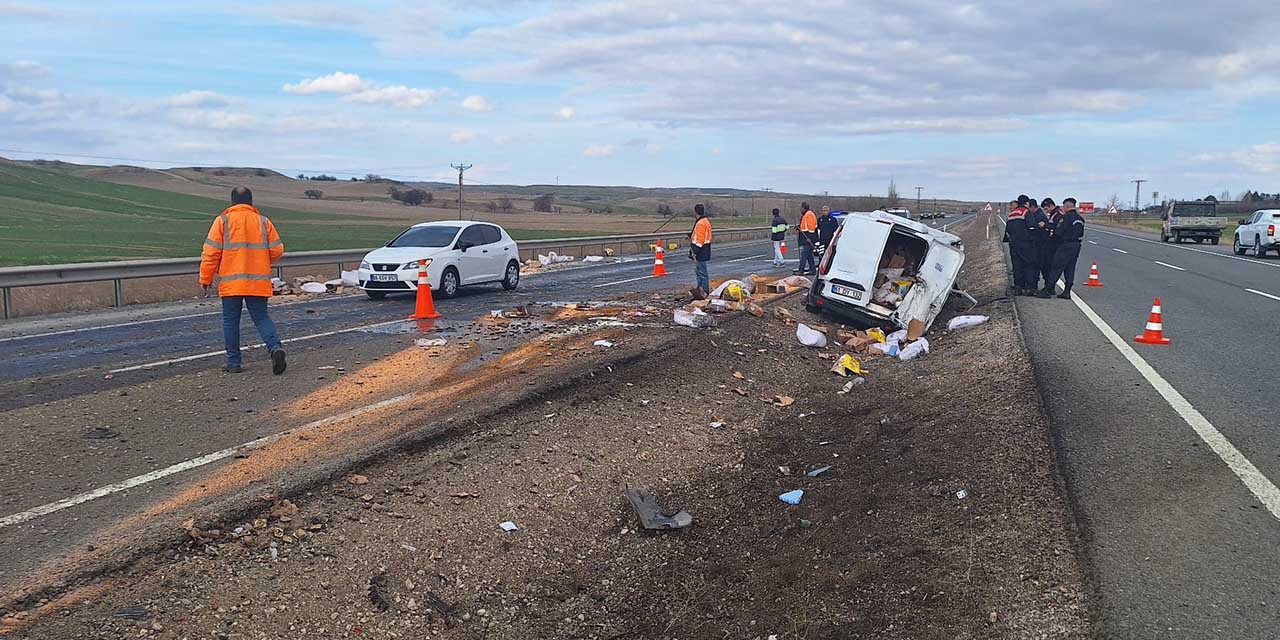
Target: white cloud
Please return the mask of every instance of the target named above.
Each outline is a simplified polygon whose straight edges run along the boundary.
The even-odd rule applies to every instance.
[[[177,94],[165,100],[164,104],[174,107],[221,107],[231,104],[231,100],[225,96],[212,91],[202,90],[192,90],[183,93]]]
[[[372,84],[362,79],[358,75],[337,71],[331,74],[314,78],[305,79],[295,84],[285,84],[282,88],[283,92],[303,95],[323,93],[350,94],[371,88]]]
[[[722,149],[718,147],[715,147],[709,150],[712,155],[718,156],[722,155]]]
[[[405,86],[391,86],[364,90],[344,96],[343,101],[368,104],[384,104],[401,108],[418,108],[435,104],[440,94],[438,91],[412,88]]]
[[[576,111],[574,108],[566,106],[561,108],[555,112],[555,117],[565,120],[573,119],[576,115]]]
[[[583,151],[583,155],[587,157],[610,157],[616,155],[619,149],[616,145],[593,145],[588,147]]]
[[[507,146],[513,143],[513,138],[510,136],[504,135],[500,135],[493,138],[493,144],[500,146]]]
[[[456,131],[449,135],[450,142],[457,144],[464,144],[469,143],[475,140],[476,136],[473,132],[462,130],[464,131]]]
[[[18,60],[10,63],[0,64],[0,77],[25,78],[43,77],[50,74],[50,70],[48,67],[30,60]]]
[[[484,97],[479,95],[473,95],[465,98],[461,104],[463,108],[474,111],[485,112],[493,110],[492,104]]]
[[[44,20],[53,20],[56,16],[52,10],[44,7],[28,4],[9,2],[0,3],[0,17],[11,18],[22,18]]]
[[[169,116],[170,121],[181,126],[202,129],[225,130],[243,130],[252,128],[259,124],[259,119],[250,114],[218,110],[194,109],[180,109],[172,112]]]

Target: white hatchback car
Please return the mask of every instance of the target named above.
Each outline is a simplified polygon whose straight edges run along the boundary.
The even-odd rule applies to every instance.
[[[401,233],[383,247],[373,250],[365,256],[359,267],[359,286],[370,298],[381,299],[390,293],[417,292],[420,259],[427,261],[427,273],[432,291],[443,298],[453,298],[461,286],[499,282],[506,291],[516,289],[520,278],[520,258],[517,243],[499,226],[490,223],[461,221],[437,221],[414,225]]]

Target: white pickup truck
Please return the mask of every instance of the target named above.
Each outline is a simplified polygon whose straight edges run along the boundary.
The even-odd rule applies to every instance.
[[[1280,227],[1280,210],[1260,210],[1254,212],[1250,217],[1240,220],[1239,225],[1234,233],[1233,249],[1235,254],[1244,255],[1248,250],[1252,250],[1257,258],[1265,257],[1268,251],[1275,250],[1280,254],[1280,234],[1277,234],[1277,227]]]
[[[1226,218],[1216,216],[1216,203],[1211,201],[1189,201],[1187,202],[1170,202],[1161,216],[1162,223],[1161,241],[1166,242],[1171,239],[1176,243],[1180,243],[1185,239],[1193,239],[1197,244],[1207,239],[1214,245],[1218,245],[1222,232],[1229,222]]]

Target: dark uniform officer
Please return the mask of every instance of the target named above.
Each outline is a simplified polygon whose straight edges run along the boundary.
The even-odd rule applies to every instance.
[[[840,225],[840,221],[831,215],[829,207],[824,206],[822,210],[822,215],[817,219],[818,231],[818,250],[819,262],[823,254],[828,250],[836,232]]]
[[[1038,256],[1038,262],[1039,272],[1045,280],[1045,289],[1051,290],[1056,281],[1049,278],[1052,270],[1052,265],[1060,239],[1056,237],[1055,231],[1063,216],[1062,210],[1058,207],[1052,198],[1044,198],[1041,202],[1041,208],[1045,214],[1046,222],[1044,229],[1044,235]],[[1041,297],[1046,297],[1041,290],[1037,295]]]
[[[1057,298],[1069,299],[1077,263],[1085,230],[1085,221],[1076,209],[1077,202],[1073,197],[1063,201],[1065,210],[1055,232],[1058,242],[1049,276],[1045,288],[1041,293],[1051,295],[1059,278],[1064,281],[1064,291]]]
[[[1013,291],[1014,295],[1029,295],[1028,272],[1028,264],[1031,263],[1032,249],[1030,233],[1026,219],[1027,211],[1025,207],[1029,201],[1027,196],[1023,195],[1011,203],[1012,207],[1007,218],[1003,241],[1009,243],[1012,268]]]
[[[1028,259],[1026,281],[1027,291],[1025,295],[1034,295],[1039,286],[1042,273],[1041,264],[1041,259],[1047,243],[1047,231],[1048,219],[1034,198],[1028,198],[1026,220],[1029,231],[1031,243],[1031,253]]]

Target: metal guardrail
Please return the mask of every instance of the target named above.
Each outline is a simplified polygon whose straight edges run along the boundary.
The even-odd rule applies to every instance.
[[[13,316],[11,288],[112,281],[114,291],[114,307],[123,306],[123,281],[131,279],[199,274],[200,257],[193,257],[26,266],[0,268],[0,292],[3,296],[4,320]],[[285,268],[320,265],[336,265],[340,272],[347,263],[359,263],[372,248],[358,249],[311,251],[287,253],[272,266],[282,278]],[[681,234],[677,231],[665,234],[636,234],[516,241],[522,250],[582,247],[631,242],[639,242]],[[767,231],[768,227],[725,228],[720,234]]]

